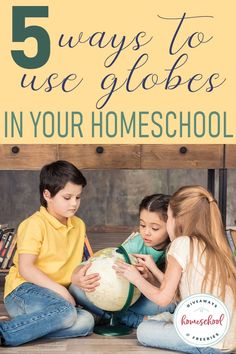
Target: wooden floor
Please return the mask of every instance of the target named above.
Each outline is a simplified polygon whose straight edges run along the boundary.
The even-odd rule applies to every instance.
[[[107,337],[94,334],[87,337],[62,340],[39,340],[17,347],[0,348],[0,354],[14,354],[23,353],[28,354],[32,353],[45,354],[58,354],[63,353],[70,354],[75,353],[82,354],[89,354],[96,353],[100,354],[121,353],[125,354],[134,353],[138,354],[153,353],[162,354],[173,353],[175,352],[143,347],[138,344],[135,331],[133,331],[131,335],[119,337]],[[126,237],[126,235],[122,235],[112,234],[111,237],[105,239],[99,235],[91,235],[94,237],[90,237],[90,241],[95,251],[109,246],[114,247],[121,243]],[[2,274],[0,277],[0,316],[7,315],[6,311],[3,304],[3,294],[4,278]]]

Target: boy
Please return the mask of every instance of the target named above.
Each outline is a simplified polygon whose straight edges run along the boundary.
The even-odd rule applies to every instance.
[[[94,321],[92,315],[86,311],[75,307],[75,301],[67,289],[71,281],[71,272],[82,258],[85,234],[85,223],[75,215],[80,205],[82,191],[86,184],[86,179],[78,169],[70,163],[65,161],[57,161],[43,167],[40,174],[40,196],[41,206],[39,211],[35,213],[20,224],[17,234],[17,250],[14,259],[14,264],[11,268],[6,280],[4,295],[4,302],[7,310],[12,319],[5,322],[0,322],[0,332],[3,345],[16,346],[41,337],[52,338],[67,338],[87,335],[91,333],[94,325]]]

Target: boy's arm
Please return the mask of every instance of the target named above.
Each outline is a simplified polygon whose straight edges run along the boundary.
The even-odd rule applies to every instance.
[[[32,254],[19,254],[19,272],[22,277],[27,281],[40,286],[45,287],[59,294],[73,305],[75,305],[75,301],[73,297],[72,297],[67,289],[63,286],[57,283],[52,280],[45,274],[35,266],[35,262],[37,258],[37,256]]]

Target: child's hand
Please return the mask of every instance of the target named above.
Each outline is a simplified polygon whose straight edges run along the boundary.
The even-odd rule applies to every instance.
[[[147,268],[145,264],[141,264],[139,263],[135,265],[136,269],[138,269],[138,270],[145,279],[147,279],[150,272],[148,268]]]
[[[92,263],[89,263],[78,267],[76,271],[72,274],[72,283],[75,285],[79,287],[86,292],[91,292],[95,291],[95,289],[99,284],[98,280],[99,282],[100,277],[98,273],[94,273],[89,275],[86,275],[87,270],[90,268],[91,264]]]
[[[145,264],[140,264],[139,262],[136,266],[135,264],[136,270],[137,268],[139,272],[140,272],[143,277],[144,278],[150,282],[153,283],[154,277],[150,270],[149,270]]]
[[[157,267],[154,260],[153,261],[153,257],[150,255],[137,254],[133,254],[134,258],[135,256],[138,262],[138,265],[143,265],[147,267],[152,273],[154,268],[155,270]]]
[[[142,276],[136,268],[135,266],[128,264],[120,260],[118,260],[112,268],[116,271],[117,274],[122,276],[135,285],[138,283],[139,279],[143,278],[142,277]]]

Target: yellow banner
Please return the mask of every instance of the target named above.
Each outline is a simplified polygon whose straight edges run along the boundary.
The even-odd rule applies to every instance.
[[[0,72],[1,76],[0,105],[0,144],[18,143],[63,144],[137,144],[167,144],[192,143],[201,144],[236,143],[235,89],[236,75],[235,65],[236,61],[234,38],[235,30],[235,1],[187,1],[151,0],[146,2],[129,0],[116,2],[108,0],[92,1],[69,0],[65,1],[27,0],[3,0],[0,4],[0,55],[1,61]]]

